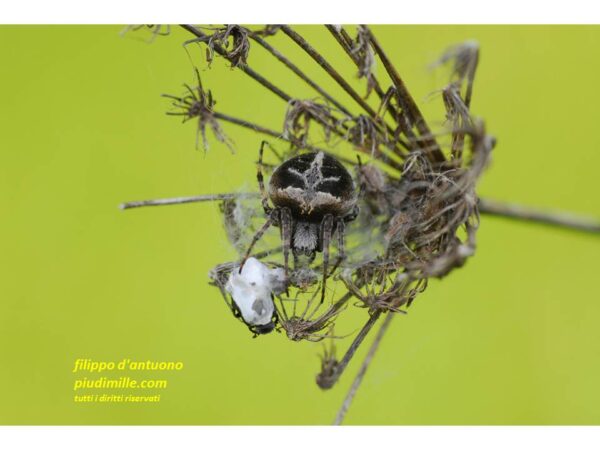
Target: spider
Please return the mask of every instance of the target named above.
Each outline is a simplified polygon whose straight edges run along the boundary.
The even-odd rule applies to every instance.
[[[329,260],[329,246],[334,232],[338,237],[338,257],[331,274],[345,258],[344,244],[345,224],[358,217],[357,194],[352,176],[336,158],[321,151],[301,154],[286,160],[274,169],[268,185],[268,194],[265,189],[263,173],[263,155],[265,146],[270,145],[267,141],[263,141],[260,148],[257,172],[257,178],[263,207],[267,220],[254,236],[240,265],[240,273],[253,248],[271,225],[279,227],[281,236],[284,259],[284,272],[287,281],[289,264],[289,252],[292,251],[295,268],[303,267],[313,262],[318,251],[323,253],[321,296],[321,304],[324,299]]]

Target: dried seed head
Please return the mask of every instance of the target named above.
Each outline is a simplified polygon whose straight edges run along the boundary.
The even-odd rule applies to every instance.
[[[432,68],[448,63],[452,64],[451,71],[451,80],[458,79],[462,83],[466,78],[471,77],[475,70],[479,59],[479,44],[475,41],[467,41],[448,48],[436,62],[431,65]]]
[[[375,80],[372,72],[375,65],[375,56],[370,43],[370,39],[368,30],[365,26],[359,25],[357,28],[357,34],[352,47],[351,52],[355,55],[358,68],[358,77],[367,79],[367,92],[365,98],[369,96],[375,86]]]
[[[311,331],[312,322],[311,322],[298,317],[293,317],[281,321],[281,326],[285,331],[288,338],[293,341],[307,340],[313,342],[317,342],[324,339],[325,335],[319,335]]]
[[[454,268],[462,266],[467,257],[474,252],[477,211],[475,185],[487,161],[491,150],[490,141],[486,138],[482,128],[472,128],[467,134],[460,130],[454,130],[455,136],[460,132],[468,147],[470,156],[468,162],[457,168],[450,165],[445,169],[434,169],[424,160],[416,160],[403,175],[399,187],[405,196],[396,213],[392,216],[386,237],[389,243],[388,254],[401,263],[403,267],[416,277],[443,276]],[[457,234],[460,229],[466,229],[467,241],[460,240]]]
[[[186,91],[183,96],[176,96],[168,94],[162,96],[173,100],[172,106],[175,110],[167,112],[167,115],[179,116],[183,117],[184,123],[197,117],[196,149],[198,149],[200,136],[202,135],[203,147],[206,152],[209,147],[206,132],[207,127],[210,127],[217,140],[227,145],[230,150],[234,152],[233,142],[224,133],[215,116],[213,108],[216,102],[213,98],[210,90],[204,90],[201,81],[199,71],[195,69],[197,80],[197,86],[193,88],[186,84],[184,84]]]
[[[353,274],[349,271],[345,270],[340,277],[347,288],[359,301],[356,306],[368,309],[371,315],[377,312],[407,313],[401,307],[408,304],[415,297],[417,293],[422,291],[421,287],[425,282],[422,280],[412,278],[405,272],[400,272],[395,275],[391,276],[393,271],[380,270],[377,275],[366,280],[357,276],[353,277]]]
[[[329,140],[331,133],[337,130],[338,126],[348,118],[344,116],[338,117],[339,111],[325,103],[315,100],[307,100],[293,99],[289,101],[284,120],[283,133],[284,138],[290,140],[298,147],[307,147],[311,125],[314,121],[324,131],[325,139]]]
[[[336,348],[332,339],[327,347],[325,345],[323,353],[321,356],[321,370],[318,375],[317,373],[316,380],[317,385],[323,389],[327,389],[331,387],[331,381],[339,364],[336,358]]]
[[[219,45],[224,49],[225,55],[230,62],[232,69],[241,65],[246,64],[250,49],[249,30],[239,25],[227,25],[223,28],[219,29],[209,36],[207,44],[208,46],[207,59],[209,66],[214,58],[214,46]]]
[[[390,147],[393,143],[393,138],[389,136],[385,127],[381,120],[365,115],[359,115],[351,120],[352,125],[348,128],[348,132],[347,140],[372,157],[374,157],[380,146]]]

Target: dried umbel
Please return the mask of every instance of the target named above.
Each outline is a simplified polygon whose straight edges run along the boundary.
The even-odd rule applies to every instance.
[[[359,77],[366,80],[366,93],[375,92],[379,104],[374,108],[302,35],[288,25],[268,26],[254,30],[231,24],[207,34],[193,25],[182,25],[200,45],[206,45],[209,64],[215,53],[282,100],[282,130],[274,129],[216,110],[212,96],[200,83],[183,97],[171,96],[185,121],[197,117],[199,130],[206,145],[205,126],[210,126],[218,140],[230,144],[220,129],[219,120],[235,124],[286,143],[263,156],[266,143],[261,146],[257,178],[259,191],[128,203],[126,207],[219,200],[227,237],[239,255],[238,261],[219,262],[209,275],[235,316],[243,320],[255,336],[276,329],[292,341],[314,341],[343,339],[332,331],[340,329],[346,311],[356,307],[365,312],[367,321],[339,360],[332,345],[325,352],[316,382],[323,390],[334,386],[373,326],[384,316],[383,323],[336,422],[340,421],[392,317],[406,313],[409,306],[427,286],[430,277],[445,277],[475,253],[480,211],[519,217],[520,210],[479,200],[475,187],[489,161],[496,141],[487,133],[483,121],[473,116],[471,110],[474,80],[479,58],[479,48],[473,41],[449,48],[436,65],[450,65],[450,77],[440,96],[447,115],[444,127],[433,132],[391,60],[368,26],[358,26],[355,38],[342,26],[325,26],[358,70]],[[317,97],[306,99],[296,98],[249,66],[250,39],[257,43],[316,92]],[[331,95],[267,40],[275,34],[284,35],[329,75],[347,96],[343,101]],[[593,232],[600,231],[598,223],[529,212],[527,218]],[[372,70],[377,59],[392,83],[384,87]],[[343,177],[352,177],[346,186],[357,186],[357,194],[343,191],[338,184]],[[329,149],[316,146],[314,130],[321,130]],[[329,242],[338,242],[333,267],[329,266]],[[257,270],[244,276],[243,265],[250,257]],[[322,209],[325,193],[338,199]],[[325,173],[325,160],[338,171]],[[349,98],[353,103],[352,109],[344,104]],[[269,274],[284,274],[270,279]]]
[[[309,135],[312,122],[323,130],[325,139],[328,141],[333,133],[337,131],[342,123],[347,119],[344,116],[340,117],[340,111],[337,111],[329,105],[318,100],[308,100],[292,99],[288,104],[288,108],[284,117],[283,137],[293,142],[296,147],[301,148],[306,147],[309,142]]]
[[[370,157],[375,157],[376,153],[380,147],[393,147],[395,143],[394,139],[389,136],[382,120],[378,117],[374,119],[365,114],[361,114],[354,118],[351,124],[348,128],[348,135],[347,140],[364,152],[370,152]]]
[[[360,25],[357,28],[357,32],[355,40],[353,41],[351,51],[357,61],[358,73],[358,78],[365,78],[367,81],[367,92],[366,96],[368,97],[374,88],[375,84],[373,70],[375,63],[375,57],[374,52],[370,44],[369,31],[367,27]],[[339,32],[343,32],[343,28],[340,27]]]
[[[476,46],[456,47],[444,54],[442,63],[454,64],[450,81],[441,95],[447,112],[447,126],[434,135],[393,65],[367,26],[358,26],[355,39],[342,27],[327,28],[356,66],[360,78],[367,79],[367,93],[374,91],[379,97],[378,109],[372,108],[314,47],[288,25],[251,30],[235,24],[211,29],[183,26],[196,36],[190,41],[206,45],[209,65],[216,53],[286,101],[281,132],[217,111],[211,92],[204,89],[197,71],[197,88],[185,85],[187,92],[183,97],[169,96],[184,120],[196,119],[206,148],[206,126],[210,127],[219,141],[231,144],[220,129],[219,118],[269,135],[281,137],[291,144],[287,149],[269,149],[269,161],[263,161],[265,143],[260,148],[258,180],[262,201],[253,195],[219,197],[227,235],[240,255],[239,263],[220,263],[210,275],[234,313],[244,309],[236,306],[245,295],[258,298],[242,277],[245,261],[252,257],[252,264],[284,270],[283,288],[272,292],[277,326],[290,340],[320,340],[332,336],[333,326],[349,307],[366,308],[370,318],[357,339],[362,340],[381,314],[403,313],[427,284],[427,278],[444,276],[474,253],[478,218],[476,183],[490,156],[494,141],[487,136],[482,122],[471,117],[469,105],[478,54]],[[292,97],[247,65],[252,38],[316,91],[321,97],[302,99]],[[329,94],[267,41],[274,33],[286,35],[333,78],[362,111],[356,113]],[[313,129],[322,131],[327,143],[333,135],[350,146],[345,150],[317,149]],[[320,375],[322,388],[333,385],[345,366],[344,359],[338,364],[326,364],[331,376]],[[383,89],[372,70],[378,57],[393,83]],[[327,289],[327,280],[340,280],[347,292],[338,295]],[[338,241],[334,266],[329,266],[329,243]],[[279,228],[280,238],[275,239],[271,228]],[[337,186],[344,177],[348,178],[347,187]],[[348,234],[348,249],[344,249],[345,234]],[[261,220],[261,206],[267,218]],[[325,167],[338,165],[337,171]]]
[[[216,103],[210,90],[204,90],[201,81],[199,71],[195,70],[197,85],[193,88],[186,84],[184,84],[186,91],[184,95],[180,96],[165,94],[162,96],[173,100],[172,105],[175,110],[167,112],[167,115],[178,116],[183,117],[183,123],[193,119],[197,119],[196,148],[198,148],[200,135],[202,136],[204,151],[208,150],[209,146],[206,131],[207,127],[211,128],[217,140],[225,144],[233,151],[233,143],[223,132],[219,123],[216,119],[213,110]]]
[[[475,186],[489,159],[495,141],[486,134],[482,121],[472,118],[462,90],[470,95],[478,52],[452,52],[453,58],[462,58],[449,85],[444,88],[442,97],[447,113],[447,127],[434,134],[428,126],[395,70],[366,27],[360,27],[358,38],[365,54],[365,41],[372,53],[379,55],[395,83],[384,91],[372,73],[368,75],[380,97],[379,113],[367,107],[365,113],[351,116],[323,101],[290,99],[285,115],[282,136],[292,144],[287,150],[273,152],[277,159],[275,163],[264,164],[262,147],[260,152],[258,182],[264,193],[263,168],[273,169],[269,182],[277,184],[283,167],[294,166],[294,161],[308,157],[306,164],[288,175],[290,186],[306,186],[305,171],[316,164],[317,156],[324,157],[322,152],[305,152],[312,146],[310,126],[319,127],[328,137],[335,132],[364,156],[353,163],[346,158],[347,170],[356,174],[355,183],[361,187],[356,203],[359,214],[356,223],[348,222],[346,226],[351,247],[344,253],[344,228],[326,225],[320,214],[314,225],[293,219],[292,209],[268,206],[265,193],[262,201],[268,220],[263,226],[246,223],[245,232],[255,236],[241,261],[249,257],[269,226],[279,227],[282,238],[281,247],[275,251],[263,253],[263,261],[284,267],[286,275],[286,290],[276,297],[279,328],[292,340],[320,340],[331,336],[331,330],[350,305],[366,308],[370,316],[365,327],[365,334],[381,314],[405,313],[406,309],[425,288],[430,277],[443,277],[474,253],[479,214]],[[328,243],[336,233],[340,243],[336,265],[328,271],[328,251],[316,259],[314,250],[310,252],[308,261],[298,262],[305,240],[299,239],[309,232],[314,233],[314,249],[323,235]],[[286,25],[281,29],[325,67],[329,67],[311,46]],[[327,278],[341,280],[348,291],[340,296],[329,295],[324,305]],[[322,387],[332,386],[345,365],[340,362],[330,376],[319,375]],[[226,229],[237,249],[242,231],[232,233],[230,214],[225,217]],[[302,193],[307,205],[317,201],[319,190]],[[320,282],[321,302],[318,301],[317,275],[320,270],[323,276]],[[288,251],[294,248],[294,266],[288,266]],[[364,60],[349,51],[358,66]],[[333,30],[345,39],[340,27]],[[282,205],[291,205],[290,200],[283,199]]]
[[[212,33],[206,40],[209,52],[207,57],[208,63],[212,62],[214,55],[214,46],[219,45],[226,49],[226,57],[230,60],[232,69],[247,62],[248,55],[250,50],[250,45],[248,37],[248,31],[244,28],[238,25],[226,25],[223,29],[219,29]]]

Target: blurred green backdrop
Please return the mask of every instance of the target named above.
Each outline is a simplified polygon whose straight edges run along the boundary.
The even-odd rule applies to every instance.
[[[216,205],[199,204],[120,212],[121,201],[230,191],[254,184],[254,163],[261,136],[228,124],[222,125],[238,146],[235,156],[212,138],[209,154],[194,150],[195,126],[163,116],[169,105],[159,94],[181,92],[181,83],[193,81],[192,64],[181,44],[189,36],[180,28],[148,45],[132,33],[120,38],[121,26],[0,26],[0,202],[3,211],[0,226],[0,423],[10,424],[330,424],[358,366],[358,359],[333,391],[321,392],[314,383],[320,345],[288,342],[281,334],[254,339],[227,311],[217,291],[206,283],[209,268],[234,256],[225,239]],[[434,281],[405,316],[395,319],[346,419],[350,424],[600,424],[600,288],[597,281],[600,240],[593,236],[483,217],[476,256],[443,281]],[[425,69],[447,46],[472,38],[480,42],[482,54],[472,107],[498,139],[493,161],[480,186],[482,196],[600,216],[600,137],[598,126],[600,59],[600,27],[492,26],[378,26],[373,28],[430,120],[444,119],[427,95],[447,80]],[[185,369],[165,375],[170,384],[158,404],[74,404],[72,362],[77,358],[181,360]],[[205,85],[213,90],[220,109],[280,130],[285,104],[218,58],[211,71],[203,71]],[[260,49],[253,49],[249,63],[300,97],[314,94]],[[343,72],[353,78],[355,70],[324,28],[304,27],[307,38]],[[310,63],[306,71],[328,87],[334,85],[319,68]],[[282,38],[273,41],[303,64],[302,55]],[[197,63],[202,53],[190,46],[190,53]]]

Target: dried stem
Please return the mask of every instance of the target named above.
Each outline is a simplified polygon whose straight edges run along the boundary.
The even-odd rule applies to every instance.
[[[282,99],[289,103],[293,99],[289,95],[252,69],[247,64],[239,61],[235,66],[275,94]],[[192,25],[180,25],[186,30],[190,32],[200,39],[208,39],[207,35]],[[212,48],[220,55],[225,58],[233,64],[233,58],[230,57],[222,46],[214,42]],[[344,132],[333,127],[332,131],[344,139]],[[315,116],[315,120],[319,121],[323,126],[327,127],[329,125]]]
[[[288,25],[284,25],[280,28],[286,34],[301,48],[330,75],[347,94],[355,100],[357,104],[361,106],[363,110],[367,112],[370,117],[374,119],[377,118],[377,113],[350,85],[327,61],[319,52],[315,49],[299,34],[293,30]],[[391,135],[394,135],[394,130],[386,124],[388,131]],[[402,155],[397,149],[393,148],[392,149],[397,155],[402,156]],[[397,142],[403,144],[402,140]]]
[[[214,112],[213,114],[215,118],[232,123],[253,130],[253,131],[268,135],[278,139],[285,139],[281,133],[248,121],[222,113]]]
[[[414,119],[414,123],[422,137],[428,137],[425,141],[426,146],[431,151],[427,153],[436,162],[443,162],[445,158],[438,145],[433,138],[429,138],[432,134],[416,103],[410,94],[395,68],[380,45],[371,31],[369,29],[369,39],[374,50],[381,60],[397,91],[398,97],[404,100],[407,104],[408,113]]]
[[[245,63],[240,63],[235,66],[272,92],[287,102],[289,102],[292,98],[261,75],[252,69]],[[206,34],[192,25],[182,25],[180,26],[199,38],[204,39],[209,38]],[[223,57],[225,57],[228,61],[232,62],[232,58],[230,58],[224,48],[216,43],[212,46],[216,52]]]
[[[478,205],[480,213],[499,216],[514,219],[534,222],[547,225],[587,232],[591,233],[600,234],[600,220],[579,216],[564,212],[555,212],[543,211],[516,204],[500,202],[487,199],[479,199]]]
[[[252,130],[256,132],[262,133],[284,141],[289,142],[294,145],[297,144],[292,139],[285,137],[282,133],[262,126],[249,121],[218,112],[213,112],[214,117],[226,121]],[[321,151],[327,154],[332,154],[329,152],[321,148],[308,144],[302,146],[302,147],[312,151]],[[352,165],[356,162],[352,160],[335,154],[335,158]]]
[[[339,410],[333,423],[333,425],[341,425],[358,389],[375,354],[395,314],[391,313],[388,313],[377,334],[349,390]]]
[[[237,62],[235,66],[275,94],[284,100],[289,103],[293,98],[252,69],[245,62]],[[281,61],[285,63],[287,67],[291,69],[303,79],[315,88],[316,84],[310,80],[295,66],[261,38],[252,36],[260,45],[266,44],[265,48],[268,50]],[[198,38],[202,40],[208,39],[208,35],[192,25],[181,25],[181,27],[188,31]],[[376,114],[345,81],[341,76],[334,71],[338,80],[345,84],[354,94],[359,100],[363,104],[369,109],[369,113],[372,117],[376,117]],[[212,47],[218,54],[225,58],[233,64],[232,59],[221,45],[213,42]],[[389,158],[387,155],[381,154],[382,160],[395,169],[401,171],[402,167],[399,163]],[[346,132],[335,127],[330,130],[343,139],[346,139]],[[302,37],[290,29],[289,31],[298,39],[308,45]],[[313,118],[325,127],[330,126],[317,116]],[[333,99],[319,86],[318,91],[327,97],[327,99]],[[401,153],[395,149],[391,149],[398,155],[402,157]],[[348,110],[342,106],[341,111],[344,112]],[[333,101],[336,106],[340,106],[339,102]],[[393,136],[393,130],[388,130]],[[399,140],[399,143],[405,145],[405,143]],[[283,29],[290,28],[284,25]],[[342,128],[346,128],[343,123]],[[240,120],[238,124],[242,125]]]
[[[159,206],[179,204],[192,203],[197,202],[218,201],[245,198],[258,198],[260,194],[254,193],[228,193],[224,194],[216,194],[204,195],[185,197],[181,197],[135,201],[128,202],[120,204],[120,209],[124,210],[149,206]]]
[[[335,25],[326,25],[326,27],[334,37],[350,58],[358,67],[359,61],[356,55],[352,51],[351,44],[352,40],[345,30],[342,28],[338,31]],[[370,77],[375,91],[381,100],[384,100],[386,94],[385,93],[375,75],[371,74]],[[386,109],[395,121],[397,120],[398,114],[394,106],[390,102],[386,102]]]
[[[375,117],[376,113],[352,87],[348,83],[325,59],[322,55],[315,50],[303,37],[288,26],[284,24],[281,28],[283,32],[287,35],[311,57],[316,62],[343,88],[345,92],[353,98],[371,117]]]
[[[377,310],[372,314],[367,322],[360,331],[352,343],[341,361],[335,365],[335,367],[331,373],[321,373],[317,378],[318,385],[323,389],[330,389],[338,380],[342,374],[358,348],[361,344],[382,313],[382,310]]]
[[[280,52],[273,47],[263,39],[253,32],[249,36],[269,52],[305,82],[314,89],[328,101],[345,114],[351,116],[352,114],[347,109],[315,82],[311,79],[294,64]]]

